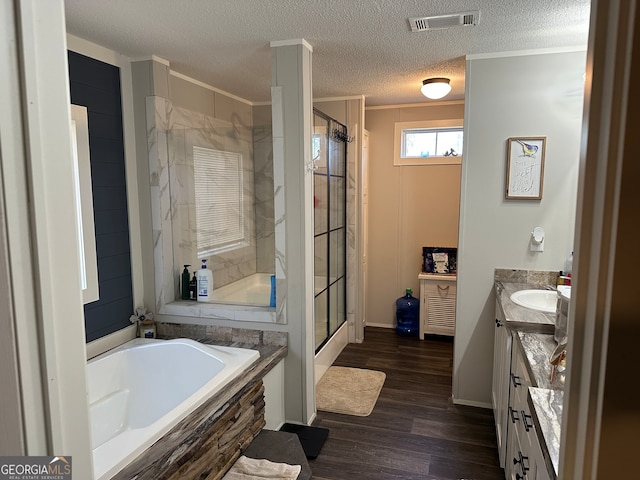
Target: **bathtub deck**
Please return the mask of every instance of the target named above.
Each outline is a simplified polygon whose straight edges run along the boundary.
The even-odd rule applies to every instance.
[[[238,378],[232,381],[219,392],[208,400],[184,420],[112,478],[121,480],[133,478],[140,480],[153,480],[159,478],[193,478],[184,474],[187,464],[202,463],[201,456],[214,444],[203,444],[202,435],[204,430],[208,430],[217,420],[230,415],[234,423],[244,421],[249,427],[245,448],[260,431],[264,423],[264,416],[253,418],[243,418],[249,415],[240,410],[234,414],[230,412],[232,406],[241,403],[245,411],[254,411],[264,407],[261,380],[275,365],[287,355],[287,347],[276,343],[282,343],[282,339],[275,339],[275,344],[265,344],[261,331],[259,338],[243,337],[241,332],[229,340],[216,340],[206,337],[204,329],[199,339],[197,329],[190,332],[174,331],[180,328],[159,324],[159,331],[165,339],[181,337],[189,337],[208,344],[229,346],[259,350],[260,358],[255,362]],[[228,468],[238,457],[240,453],[239,448],[237,454],[234,454],[229,465],[219,466],[223,469]],[[214,438],[215,445],[224,444],[224,438]],[[239,432],[231,432],[232,437]]]

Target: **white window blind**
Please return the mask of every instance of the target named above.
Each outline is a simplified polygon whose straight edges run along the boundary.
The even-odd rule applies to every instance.
[[[243,197],[242,154],[221,151],[195,146],[193,147],[194,165],[197,241],[198,258],[205,257],[215,253],[230,250],[244,244],[245,240]]]

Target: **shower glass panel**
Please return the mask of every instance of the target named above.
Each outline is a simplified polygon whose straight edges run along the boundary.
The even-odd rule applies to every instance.
[[[315,339],[316,353],[346,320],[346,199],[346,127],[318,110],[314,110],[313,159],[315,167],[314,176],[314,241]]]

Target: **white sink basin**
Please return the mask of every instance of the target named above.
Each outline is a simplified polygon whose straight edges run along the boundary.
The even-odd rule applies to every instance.
[[[557,295],[556,291],[544,290],[521,290],[512,294],[510,298],[513,302],[521,306],[546,313],[556,313]]]

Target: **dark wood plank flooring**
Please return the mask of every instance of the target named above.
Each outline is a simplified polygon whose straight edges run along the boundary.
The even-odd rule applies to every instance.
[[[319,411],[313,425],[330,429],[329,436],[317,459],[309,461],[315,480],[398,479],[404,480],[419,479],[443,480],[447,479],[502,480],[505,475],[499,466],[492,410],[453,405],[451,398],[453,347],[452,338],[433,336],[422,342],[418,338],[398,337],[392,329],[367,327],[363,344],[349,344],[333,365],[365,368],[382,371],[387,375],[383,388],[372,414],[366,418]]]

